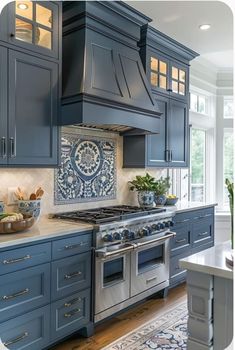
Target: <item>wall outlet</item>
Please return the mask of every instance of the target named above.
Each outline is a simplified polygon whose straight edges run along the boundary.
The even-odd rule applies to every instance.
[[[17,203],[17,199],[15,195],[15,193],[17,189],[17,187],[9,187],[8,190],[7,201],[7,205],[16,205]]]

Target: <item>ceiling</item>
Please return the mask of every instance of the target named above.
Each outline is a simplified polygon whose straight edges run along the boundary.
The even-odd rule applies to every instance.
[[[197,61],[201,61],[204,65],[207,64],[217,70],[232,68],[233,64],[233,16],[229,7],[225,4],[219,1],[157,1],[124,1],[141,12],[153,19],[152,26],[192,49],[201,54]],[[206,31],[199,30],[199,24],[211,24],[211,28]]]

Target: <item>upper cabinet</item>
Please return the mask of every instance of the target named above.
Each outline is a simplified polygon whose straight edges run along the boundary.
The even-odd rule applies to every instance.
[[[61,24],[62,11],[60,3],[56,4],[51,2],[18,1],[12,2],[3,9],[0,20],[0,146],[0,166],[25,167],[31,166],[38,167],[54,167],[58,165],[60,145],[59,140],[60,98],[61,54],[60,55],[61,30],[58,29]]]
[[[58,40],[59,36],[59,5],[49,1],[35,2],[37,1],[15,1],[6,6],[3,11],[2,17],[5,22],[7,17],[6,29],[5,30],[0,37],[3,40],[11,44],[48,56],[58,58],[59,54],[59,44]]]
[[[188,93],[189,69],[187,65],[170,59],[157,53],[151,50],[148,54],[149,62],[147,72],[151,85],[153,91],[162,93],[168,96],[187,101],[188,99]]]

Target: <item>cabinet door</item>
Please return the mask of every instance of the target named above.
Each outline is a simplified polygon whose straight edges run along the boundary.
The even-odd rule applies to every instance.
[[[0,13],[0,40],[4,41],[8,41],[9,40],[8,25],[8,15],[9,5],[5,5]]]
[[[188,132],[189,127],[188,124],[188,105],[180,101],[170,100],[170,107],[168,127],[168,135],[170,154],[170,161],[169,165],[172,167],[188,167],[188,162],[189,153],[188,146],[189,146],[188,137],[189,133]]]
[[[169,94],[168,89],[169,91],[169,67],[170,63],[168,59],[164,56],[155,53],[149,52],[148,54],[148,58],[147,58],[149,63],[148,65],[149,69],[147,72],[151,84],[152,90],[160,92],[168,95]]]
[[[51,166],[57,164],[58,128],[58,68],[57,64],[15,51],[9,50],[9,153],[9,165],[20,165]]]
[[[189,68],[185,65],[172,61],[169,66],[170,88],[170,94],[171,96],[184,101],[188,103],[189,97]]]
[[[167,133],[169,109],[169,99],[162,97],[157,97],[156,99],[161,113],[162,113],[160,121],[160,134],[147,135],[147,166],[155,166],[164,167],[168,166],[167,158],[168,142],[167,137]]]
[[[58,57],[59,16],[59,5],[48,1],[15,1],[9,4],[9,41],[13,44],[29,50],[49,56]]]
[[[4,165],[7,164],[7,110],[7,49],[3,47],[0,46],[0,165]]]

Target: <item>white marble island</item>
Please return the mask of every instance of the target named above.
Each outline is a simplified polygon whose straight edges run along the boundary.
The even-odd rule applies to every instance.
[[[180,260],[180,266],[187,270],[188,311],[189,311],[188,327],[189,335],[187,347],[188,350],[222,350],[229,346],[232,340],[233,334],[233,270],[226,262],[226,256],[231,250],[231,242],[226,242],[201,252]]]

